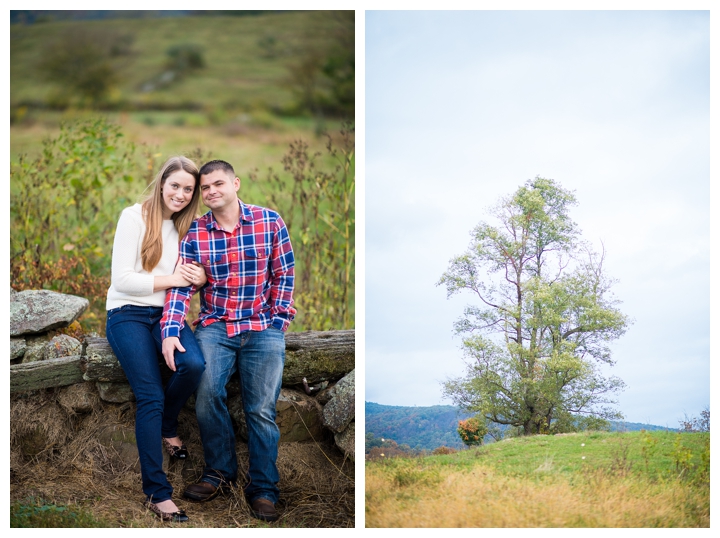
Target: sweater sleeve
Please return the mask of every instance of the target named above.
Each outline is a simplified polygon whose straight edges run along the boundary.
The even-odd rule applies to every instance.
[[[137,272],[136,268],[141,266],[138,255],[144,234],[144,226],[127,211],[123,211],[118,222],[114,239],[112,258],[112,266],[111,281],[113,286],[118,292],[136,296],[147,296],[153,294],[154,276],[150,274]]]

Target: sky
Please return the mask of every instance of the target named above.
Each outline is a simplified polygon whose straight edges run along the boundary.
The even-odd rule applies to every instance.
[[[448,300],[445,288],[436,285],[452,258],[468,249],[472,227],[490,218],[487,210],[536,175],[553,179],[574,192],[578,202],[569,212],[587,241],[606,251],[605,270],[618,281],[613,290],[623,312],[634,320],[625,335],[611,345],[616,365],[608,373],[619,377],[628,385],[618,397],[618,408],[628,421],[675,427],[684,415],[697,416],[710,402],[710,26],[708,11],[414,11],[367,11],[365,27],[365,400],[387,405],[424,406],[453,403],[442,396],[442,381],[464,374],[465,363],[453,325],[473,299],[463,293]]]

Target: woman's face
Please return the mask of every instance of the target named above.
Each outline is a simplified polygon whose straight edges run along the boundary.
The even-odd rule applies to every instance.
[[[195,179],[193,175],[183,170],[178,170],[167,177],[162,188],[163,218],[168,219],[175,213],[180,211],[190,203],[195,187]]]

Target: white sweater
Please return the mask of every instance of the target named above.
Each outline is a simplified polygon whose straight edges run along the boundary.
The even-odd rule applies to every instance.
[[[123,210],[117,225],[113,244],[111,284],[107,294],[106,309],[108,310],[129,304],[141,306],[164,306],[166,290],[153,292],[154,277],[171,275],[174,271],[178,256],[179,246],[178,233],[172,220],[164,220],[162,227],[163,253],[158,265],[149,273],[142,268],[141,252],[142,242],[146,229],[142,214],[141,204],[136,204]]]

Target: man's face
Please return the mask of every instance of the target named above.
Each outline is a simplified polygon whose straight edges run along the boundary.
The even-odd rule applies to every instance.
[[[222,170],[217,170],[207,174],[202,175],[200,179],[200,186],[202,198],[205,205],[212,210],[221,210],[225,208],[230,204],[237,204],[237,192],[240,186],[240,180],[233,176]]]

